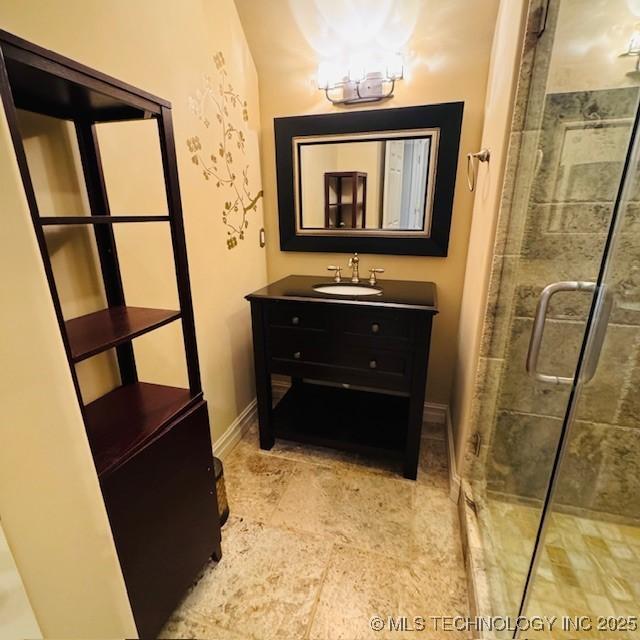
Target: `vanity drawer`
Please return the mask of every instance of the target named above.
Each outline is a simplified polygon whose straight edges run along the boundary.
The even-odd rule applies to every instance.
[[[328,341],[324,332],[284,327],[270,327],[270,336],[269,355],[271,359],[281,361],[288,361],[300,363],[306,362],[325,363],[329,361],[331,356],[328,346]]]
[[[405,378],[408,378],[410,362],[410,354],[393,351],[365,348],[350,348],[341,350],[335,354],[335,363],[341,366],[359,370],[368,375],[373,376],[384,374],[390,374]]]
[[[327,338],[316,339],[300,335],[298,339],[273,341],[270,357],[270,372],[294,377],[333,381],[347,384],[399,391],[408,391],[410,386],[410,363],[411,354],[407,353],[359,348],[338,349],[330,344]]]
[[[378,338],[392,338],[407,341],[412,340],[412,326],[407,313],[380,309],[372,310],[365,310],[360,309],[356,312],[341,311],[340,326],[343,333]]]
[[[301,329],[325,329],[327,325],[325,309],[316,304],[289,302],[274,302],[268,305],[267,312],[267,324],[271,327],[291,327]]]

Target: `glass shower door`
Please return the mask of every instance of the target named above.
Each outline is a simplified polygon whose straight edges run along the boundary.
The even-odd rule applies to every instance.
[[[633,477],[640,477],[640,460],[634,454],[633,416],[638,416],[640,332],[632,311],[635,281],[640,280],[640,262],[630,258],[619,266],[611,295],[601,300],[598,279],[632,139],[639,95],[639,76],[628,75],[635,61],[617,56],[625,50],[638,19],[625,0],[552,0],[542,3],[532,0],[499,222],[480,366],[477,408],[473,417],[477,432],[468,476],[482,551],[486,598],[477,602],[481,615],[516,617],[518,612],[543,613],[538,604],[558,609],[558,589],[577,598],[567,603],[568,611],[588,611],[588,599],[579,594],[579,579],[589,582],[595,569],[578,557],[576,567],[568,563],[585,544],[592,555],[600,543],[597,536],[541,552],[532,572],[532,560],[548,504],[549,487],[556,476],[553,520],[575,513],[596,521],[596,530],[606,518],[624,526],[634,523],[604,509],[609,502],[622,505],[615,510],[629,513],[640,499]],[[611,302],[610,326],[600,323],[602,342],[598,367],[590,360],[593,375],[581,392],[577,426],[569,438],[565,416],[575,397],[575,375],[585,336],[594,316],[591,311],[596,296],[602,318]],[[620,243],[630,256],[638,256],[636,239],[640,233],[640,200],[632,187]],[[627,573],[610,584],[624,600],[636,587]],[[614,459],[623,457],[637,473],[620,475]],[[614,570],[610,562],[598,558],[602,574]],[[626,311],[615,301],[615,294],[625,297]],[[512,631],[497,631],[496,637],[512,638]],[[611,487],[623,485],[625,500]],[[540,5],[547,7],[544,21],[540,19]],[[561,446],[564,452],[562,466],[557,455]],[[522,602],[528,592],[530,607]]]
[[[547,497],[546,506],[523,608],[523,614],[558,616],[553,638],[639,638],[640,592],[640,148],[636,117],[634,143],[629,153],[607,241],[576,377],[564,422],[564,431]]]

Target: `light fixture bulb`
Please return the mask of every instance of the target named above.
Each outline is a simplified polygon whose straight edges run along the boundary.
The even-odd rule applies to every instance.
[[[386,74],[389,79],[393,80],[402,79],[403,77],[404,66],[402,54],[398,53],[393,53],[388,56],[386,63]]]
[[[360,53],[351,56],[349,60],[348,71],[348,77],[351,82],[360,82],[365,78],[366,72],[366,58],[364,54]]]
[[[338,60],[326,60],[319,64],[317,74],[317,84],[318,88],[325,91],[327,99],[336,104],[350,104],[358,102],[371,102],[393,97],[394,82],[403,77],[403,60],[401,54],[372,50],[354,52],[349,58],[347,63],[345,58]]]
[[[327,61],[324,61],[319,64],[317,72],[317,85],[319,89],[323,89],[325,90],[329,88],[330,79],[331,73],[331,63]]]

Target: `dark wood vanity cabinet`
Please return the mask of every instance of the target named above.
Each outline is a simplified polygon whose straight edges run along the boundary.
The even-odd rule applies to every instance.
[[[436,313],[435,286],[431,283],[384,281],[378,283],[381,293],[363,297],[333,296],[316,292],[314,285],[332,283],[324,277],[290,276],[246,297],[251,304],[261,448],[270,450],[277,437],[365,453],[383,452],[402,458],[404,477],[415,480],[417,473],[432,320]],[[273,406],[271,374],[290,376],[293,384],[277,405]]]

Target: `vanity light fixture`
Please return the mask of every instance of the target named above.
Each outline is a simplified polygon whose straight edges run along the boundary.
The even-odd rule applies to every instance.
[[[403,59],[401,54],[392,54],[385,56],[360,54],[351,57],[347,65],[334,61],[325,61],[320,64],[318,70],[318,88],[324,91],[327,98],[332,104],[353,104],[379,101],[392,97],[396,80],[403,79]]]
[[[629,41],[627,50],[618,57],[636,57],[635,69],[627,73],[628,76],[635,76],[640,75],[640,23],[636,23],[634,30]]]

